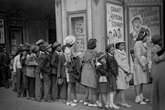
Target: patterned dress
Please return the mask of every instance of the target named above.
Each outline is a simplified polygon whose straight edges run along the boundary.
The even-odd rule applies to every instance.
[[[82,68],[81,79],[81,83],[86,86],[88,87],[95,88],[96,88],[97,84],[96,71],[95,67],[94,62],[96,58],[96,51],[94,50],[87,50],[84,55],[83,61],[84,61],[83,67]]]

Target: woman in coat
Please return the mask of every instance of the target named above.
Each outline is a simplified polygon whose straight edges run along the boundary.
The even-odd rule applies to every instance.
[[[81,84],[84,85],[85,89],[85,100],[84,105],[92,106],[96,106],[96,94],[95,92],[97,84],[96,71],[95,66],[96,58],[96,54],[97,52],[95,51],[96,45],[96,39],[91,39],[88,41],[87,48],[89,48],[85,51],[83,59],[83,63],[84,63],[82,68],[81,79]]]
[[[142,104],[146,104],[145,99],[143,95],[143,85],[148,83],[147,64],[148,66],[147,55],[147,47],[146,49],[144,44],[147,40],[147,37],[146,30],[142,28],[139,33],[138,36],[137,40],[134,47],[135,60],[134,61],[134,71],[135,69],[134,78],[134,82],[136,94],[137,95],[135,101],[137,103]]]
[[[154,45],[152,49],[152,67],[153,83],[152,99],[153,110],[164,110],[165,108],[165,94],[164,96],[165,90],[165,86],[164,88],[165,80],[164,82],[165,76],[164,72],[165,70],[165,52],[162,48],[162,50],[160,50],[159,42],[160,42],[162,41],[158,38],[154,39],[156,38],[152,39],[152,42]]]
[[[130,107],[130,105],[126,102],[125,95],[125,90],[129,88],[129,77],[131,76],[130,74],[130,70],[128,62],[128,58],[126,53],[125,50],[125,43],[124,41],[120,41],[120,40],[116,42],[115,58],[118,64],[118,74],[116,84],[117,82],[117,97],[119,94],[121,99],[119,103],[122,106],[126,107]]]

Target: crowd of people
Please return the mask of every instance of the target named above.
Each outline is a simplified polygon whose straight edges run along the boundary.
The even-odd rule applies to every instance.
[[[148,84],[149,80],[148,73],[152,73],[154,85],[152,90],[157,92],[159,88],[159,78],[154,76],[157,76],[157,64],[163,62],[165,58],[165,53],[161,49],[160,43],[160,39],[153,38],[151,42],[146,44],[147,39],[148,35],[148,29],[142,28],[139,32],[133,50],[131,50],[131,60],[129,60],[129,56],[126,51],[126,42],[121,40],[116,41],[114,44],[109,44],[106,48],[105,52],[100,52],[96,51],[97,44],[97,40],[93,38],[88,40],[87,45],[87,50],[84,52],[75,52],[76,38],[71,35],[67,36],[64,41],[64,45],[57,42],[51,44],[41,39],[36,42],[37,43],[31,45],[26,43],[19,46],[16,54],[10,59],[6,53],[5,49],[1,49],[0,63],[2,62],[0,66],[1,72],[1,82],[0,82],[3,86],[8,87],[8,80],[9,74],[5,73],[11,73],[12,85],[13,90],[16,92],[18,97],[25,97],[30,100],[34,100],[39,102],[43,101],[48,102],[61,101],[65,102],[69,106],[76,106],[80,102],[87,106],[111,108],[118,109],[122,106],[127,107],[132,107],[128,103],[126,99],[125,92],[129,87],[130,81],[133,80],[133,84],[135,88],[136,93],[135,102],[139,104],[146,104],[149,100],[143,96],[143,85]],[[77,95],[77,83],[81,84],[84,88],[85,92],[82,99],[78,100]],[[151,49],[151,56],[152,64],[149,69],[148,63],[147,52],[149,46]],[[155,100],[156,98],[158,101],[158,95],[156,94],[153,98],[153,102],[157,107],[159,106]],[[130,62],[134,65],[130,66]]]

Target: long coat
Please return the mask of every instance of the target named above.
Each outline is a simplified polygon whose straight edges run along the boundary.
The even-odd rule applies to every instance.
[[[95,88],[96,88],[97,84],[97,79],[96,72],[95,63],[94,63],[96,59],[96,51],[94,50],[86,50],[85,54],[84,55],[83,61],[84,63],[82,68],[81,79],[81,83],[84,85],[88,87]]]
[[[165,85],[164,87],[165,81],[165,52],[163,55],[161,55],[161,59],[159,55],[159,58],[155,58],[157,57],[153,58],[157,60],[157,61],[154,66],[155,66],[154,69],[156,69],[152,72],[154,72],[153,75],[154,76],[153,79],[153,91],[152,96],[153,94],[152,100],[153,110],[165,110],[165,94],[164,96],[165,90]]]
[[[146,66],[147,64],[147,51],[145,47],[144,46],[142,41],[138,41],[135,43],[134,50],[135,54],[134,67],[135,71],[134,75],[133,79],[134,77],[134,85],[137,85],[144,84],[148,83],[148,75],[146,71],[144,72],[142,68],[142,66]]]
[[[66,78],[65,65],[66,61],[65,56],[62,52],[61,55],[58,56],[58,60],[59,60],[58,64],[57,75],[60,75],[60,77],[65,78]]]
[[[59,59],[58,57],[59,57],[58,53],[55,51],[54,51],[51,57],[51,65],[52,69],[51,72],[53,75],[57,75],[57,72]]]
[[[117,89],[119,89],[123,90],[128,88],[129,87],[129,83],[126,79],[127,75],[127,73],[130,73],[130,67],[129,69],[128,59],[127,55],[125,51],[121,51],[117,49],[116,48],[115,54],[115,58],[118,64],[118,74],[116,84],[117,82]]]

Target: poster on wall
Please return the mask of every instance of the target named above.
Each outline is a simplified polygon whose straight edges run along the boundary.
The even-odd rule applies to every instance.
[[[156,37],[161,35],[160,18],[160,7],[158,6],[148,6],[150,7],[144,6],[139,7],[141,6],[138,7],[130,7],[128,8],[129,28],[129,38],[128,38],[129,40],[130,48],[134,48],[133,47],[132,41],[135,41],[138,35],[139,29],[140,31],[141,27],[143,27],[149,30],[149,36],[151,36],[147,39],[150,40],[152,36],[153,37]]]
[[[5,42],[4,29],[4,20],[2,19],[0,19],[0,44],[4,44]]]
[[[83,13],[76,14],[74,13],[72,14],[70,14],[69,17],[69,34],[74,35],[76,37],[76,41],[75,50],[77,52],[83,52],[86,48],[86,41],[87,37],[86,32],[86,27],[85,14]]]
[[[106,10],[107,20],[106,18],[107,24],[107,44],[114,43],[118,40],[124,40],[124,20],[123,11],[123,7],[120,5],[114,4],[107,2],[106,6]]]

